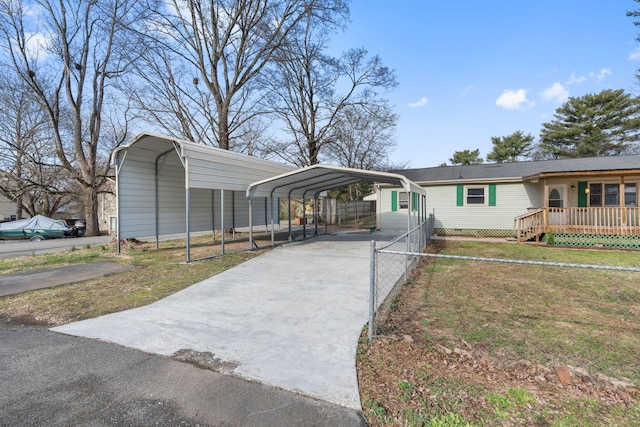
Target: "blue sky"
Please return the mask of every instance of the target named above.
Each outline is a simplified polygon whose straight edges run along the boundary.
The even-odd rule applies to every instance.
[[[491,136],[504,136],[518,130],[533,134],[537,142],[542,123],[552,120],[555,111],[570,95],[575,97],[608,89],[622,89],[640,96],[640,89],[634,73],[640,65],[640,43],[634,40],[640,30],[625,13],[640,6],[632,0],[538,0],[534,1],[416,0],[353,0],[351,4],[351,22],[345,33],[335,36],[333,44],[336,49],[364,47],[372,54],[378,54],[385,65],[395,70],[400,87],[386,95],[400,116],[396,133],[397,147],[390,157],[393,162],[407,161],[412,168],[435,166],[448,161],[454,151],[479,148],[483,159],[491,151]]]

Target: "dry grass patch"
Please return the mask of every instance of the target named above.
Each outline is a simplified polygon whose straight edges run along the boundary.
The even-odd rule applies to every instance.
[[[229,253],[222,256],[187,264],[185,260],[184,240],[180,241],[163,242],[159,250],[152,243],[128,242],[122,245],[122,254],[118,255],[113,246],[85,248],[67,252],[1,260],[0,273],[6,274],[43,268],[102,261],[118,262],[138,266],[134,270],[91,280],[0,298],[0,316],[38,322],[53,326],[146,305],[156,301],[256,256],[262,252],[242,252],[248,247],[246,242],[228,243],[226,247]],[[200,238],[192,249],[192,258],[214,255],[219,249]]]

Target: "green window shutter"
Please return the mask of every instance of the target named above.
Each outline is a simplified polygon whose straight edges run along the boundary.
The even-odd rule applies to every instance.
[[[459,206],[463,206],[464,204],[464,186],[462,185],[457,185],[457,200],[456,205]]]
[[[587,189],[587,182],[585,181],[580,181],[582,182],[578,182],[578,207],[587,207],[587,194],[585,190]]]
[[[391,194],[391,202],[392,206],[391,207],[391,211],[393,212],[397,211],[398,207],[398,196],[397,191],[392,191]]]
[[[489,187],[489,206],[496,206],[496,185],[494,184],[490,184]]]

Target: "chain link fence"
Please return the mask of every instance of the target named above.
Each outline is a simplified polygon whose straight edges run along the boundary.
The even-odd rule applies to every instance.
[[[433,233],[434,218],[431,214],[428,219],[415,228],[392,241],[378,246],[375,241],[371,241],[370,265],[369,325],[368,330],[369,340],[372,340],[375,330],[375,319],[376,315],[384,317],[392,304],[388,302],[383,305],[384,301],[392,301],[394,296],[400,289],[407,279],[418,260],[418,256],[428,244]]]
[[[370,299],[368,333],[368,337],[371,342],[376,331],[376,324],[382,324],[389,310],[393,309],[395,295],[401,290],[402,285],[406,282],[411,270],[421,257],[439,258],[483,262],[529,265],[552,267],[602,270],[632,272],[640,272],[640,267],[582,264],[542,261],[492,258],[426,253],[422,251],[430,241],[430,237],[433,233],[433,215],[428,220],[410,232],[383,246],[377,247],[374,241],[371,245],[371,252]]]

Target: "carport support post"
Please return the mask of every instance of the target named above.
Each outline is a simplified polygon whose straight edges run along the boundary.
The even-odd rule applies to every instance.
[[[326,195],[323,199],[324,206],[325,220],[325,234],[328,234],[328,227],[329,215],[328,208],[329,210],[328,202],[328,198]]]
[[[314,236],[318,237],[318,228],[319,208],[319,201],[317,193],[314,197]]]
[[[274,217],[274,200],[273,196],[270,197],[271,209],[271,246],[274,247],[275,245],[275,233],[274,228],[275,224]]]
[[[185,200],[186,206],[186,262],[189,263],[191,262],[190,251],[190,190],[188,186],[185,190],[186,196],[186,202]]]
[[[248,208],[249,218],[249,244],[250,246],[249,251],[253,250],[253,234],[252,213],[252,197],[250,197],[249,200]]]
[[[225,227],[224,208],[224,189],[221,189],[221,203],[220,207],[221,211],[220,217],[221,215],[221,250],[223,256],[225,253],[225,230],[224,225]]]
[[[291,242],[292,238],[292,229],[291,210],[291,195],[289,192],[288,199],[288,241]]]
[[[303,196],[302,201],[302,215],[303,235],[303,240],[307,239],[306,238],[306,213],[305,200],[305,196]]]
[[[376,244],[375,240],[371,240],[370,245],[370,281],[369,304],[369,312],[368,335],[368,339],[370,343],[373,339],[375,324],[374,326],[375,306],[375,264]]]

